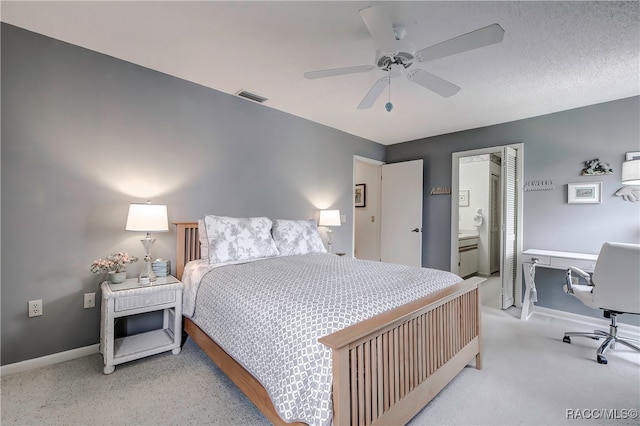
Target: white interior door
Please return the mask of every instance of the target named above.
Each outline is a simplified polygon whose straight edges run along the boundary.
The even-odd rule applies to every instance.
[[[517,266],[517,244],[516,240],[518,203],[517,190],[517,151],[510,147],[503,147],[502,165],[503,199],[502,212],[502,254],[501,263],[502,293],[502,308],[506,309],[514,304]]]
[[[381,204],[381,261],[386,262],[422,267],[422,217],[423,195],[423,159],[397,163],[382,165]]]

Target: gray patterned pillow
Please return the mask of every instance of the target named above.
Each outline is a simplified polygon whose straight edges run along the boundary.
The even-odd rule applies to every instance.
[[[315,221],[311,220],[286,220],[274,219],[273,224],[272,235],[280,255],[292,255],[314,253],[327,253],[322,241]]]
[[[254,259],[259,258],[276,256],[279,254],[271,234],[272,221],[266,217],[244,218],[236,218],[211,215],[206,215],[205,224],[209,247],[209,263],[213,265]]]

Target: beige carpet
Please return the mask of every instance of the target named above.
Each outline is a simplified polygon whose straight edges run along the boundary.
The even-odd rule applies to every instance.
[[[561,342],[563,330],[589,330],[588,326],[537,315],[525,323],[517,319],[518,311],[502,311],[485,305],[483,313],[483,331],[484,369],[479,371],[469,366],[411,421],[412,425],[527,425],[590,424],[638,425],[638,419],[629,418],[640,408],[640,356],[625,348],[608,353],[609,365],[600,365],[595,362],[596,341],[576,338],[571,345]],[[1,384],[1,425],[63,424],[68,425],[118,424],[189,424],[248,425],[269,424],[266,420],[196,346],[189,339],[180,355],[167,353],[117,366],[113,375],[103,376],[101,355],[93,355],[47,367],[3,377]],[[574,416],[591,417],[603,414],[617,419],[568,419],[567,410],[573,410]]]

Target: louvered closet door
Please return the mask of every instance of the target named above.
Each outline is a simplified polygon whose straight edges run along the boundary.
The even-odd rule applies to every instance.
[[[505,309],[513,305],[515,299],[514,295],[516,278],[517,264],[516,230],[517,224],[517,196],[516,192],[517,152],[513,148],[507,147],[503,147],[502,170],[503,183],[502,230],[502,251],[503,255],[501,261],[502,293],[502,307]]]
[[[501,256],[500,250],[501,242],[500,238],[501,222],[501,184],[499,175],[492,173],[490,179],[490,219],[489,223],[490,227],[490,268],[489,272],[492,274],[500,271],[500,262]]]

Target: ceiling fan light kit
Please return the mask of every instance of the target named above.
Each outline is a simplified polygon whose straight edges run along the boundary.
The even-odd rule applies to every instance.
[[[445,98],[452,96],[459,92],[461,88],[454,84],[422,69],[417,68],[409,70],[415,61],[422,62],[429,61],[502,42],[505,32],[499,24],[493,24],[416,51],[415,45],[404,39],[406,32],[405,28],[399,25],[394,25],[384,7],[380,6],[371,6],[359,11],[361,17],[373,39],[377,47],[375,59],[375,66],[369,65],[363,65],[305,72],[305,78],[313,79],[373,71],[377,68],[388,75],[377,80],[359,104],[357,109],[367,109],[373,106],[381,94],[386,84],[390,86],[391,78],[397,78],[404,74],[407,69],[407,79]],[[393,109],[393,105],[389,99],[384,108],[389,112]]]

